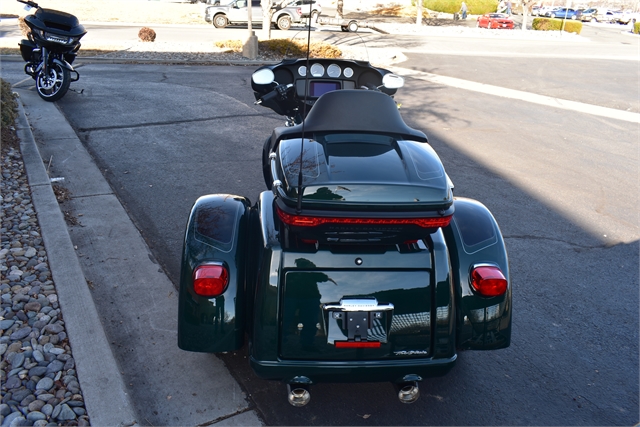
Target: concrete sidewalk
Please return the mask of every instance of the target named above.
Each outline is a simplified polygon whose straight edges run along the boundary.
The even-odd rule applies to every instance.
[[[18,131],[32,195],[77,367],[78,376],[92,425],[262,425],[261,421],[250,407],[242,391],[220,360],[212,355],[183,352],[177,348],[177,291],[157,264],[141,236],[100,171],[56,105],[42,101],[32,89],[17,90],[22,105]],[[51,188],[50,177],[64,178],[64,187],[70,191],[72,199],[64,203],[64,212],[70,212],[80,224],[68,227]],[[106,336],[103,326],[104,321],[119,322],[115,336]],[[51,163],[48,176],[43,163]],[[215,382],[204,379],[215,378]]]

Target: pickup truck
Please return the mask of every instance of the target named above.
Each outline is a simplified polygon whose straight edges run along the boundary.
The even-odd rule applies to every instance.
[[[243,24],[248,22],[248,15],[247,0],[234,0],[225,5],[215,5],[206,7],[204,15],[205,21],[211,23],[217,28],[224,28],[230,24]],[[288,6],[283,8],[274,8],[271,22],[277,26],[280,30],[286,30],[290,29],[293,23],[301,23],[303,16],[301,7],[295,6]],[[252,23],[262,23],[263,16],[263,12],[260,0],[251,0],[252,10]]]

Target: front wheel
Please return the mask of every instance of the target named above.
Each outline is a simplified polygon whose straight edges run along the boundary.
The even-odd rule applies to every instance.
[[[576,20],[577,18],[574,14],[571,18],[572,20]]]
[[[277,25],[280,30],[289,30],[291,27],[291,20],[289,16],[284,15],[277,20]]]
[[[355,21],[350,21],[347,27],[349,32],[357,32],[358,28],[358,23]]]
[[[215,16],[214,15],[213,22],[214,27],[219,28],[225,28],[228,24],[228,20],[225,15],[221,14],[219,14]]]
[[[320,14],[316,11],[312,11],[310,18],[310,23],[317,23],[319,15]]]
[[[36,77],[36,88],[39,96],[46,101],[53,102],[62,98],[66,93],[70,85],[70,71],[57,63],[53,63],[48,68],[48,74],[41,70]]]

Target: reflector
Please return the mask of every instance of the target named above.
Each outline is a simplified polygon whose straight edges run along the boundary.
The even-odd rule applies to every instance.
[[[485,265],[481,265],[473,268],[471,275],[471,285],[481,296],[491,297],[503,295],[507,289],[508,283],[502,272],[497,266]]]
[[[342,217],[321,217],[315,216],[293,215],[286,213],[277,206],[277,212],[279,217],[285,224],[293,226],[314,227],[326,224],[363,225],[413,225],[425,228],[431,228],[444,227],[448,226],[451,220],[451,216],[428,218],[364,218]]]
[[[377,341],[335,341],[335,347],[338,348],[380,348],[381,343]]]
[[[227,269],[223,265],[217,264],[205,264],[197,267],[193,273],[193,285],[195,293],[201,296],[208,297],[215,297],[221,295],[227,288],[229,277]]]

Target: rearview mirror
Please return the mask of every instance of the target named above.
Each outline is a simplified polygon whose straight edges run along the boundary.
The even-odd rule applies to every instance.
[[[252,81],[256,84],[262,85],[271,84],[275,80],[275,76],[272,70],[267,68],[263,68],[253,73],[252,77]]]
[[[397,75],[389,73],[384,75],[382,81],[383,86],[388,89],[397,89],[403,87],[404,83],[404,79],[401,77]]]

